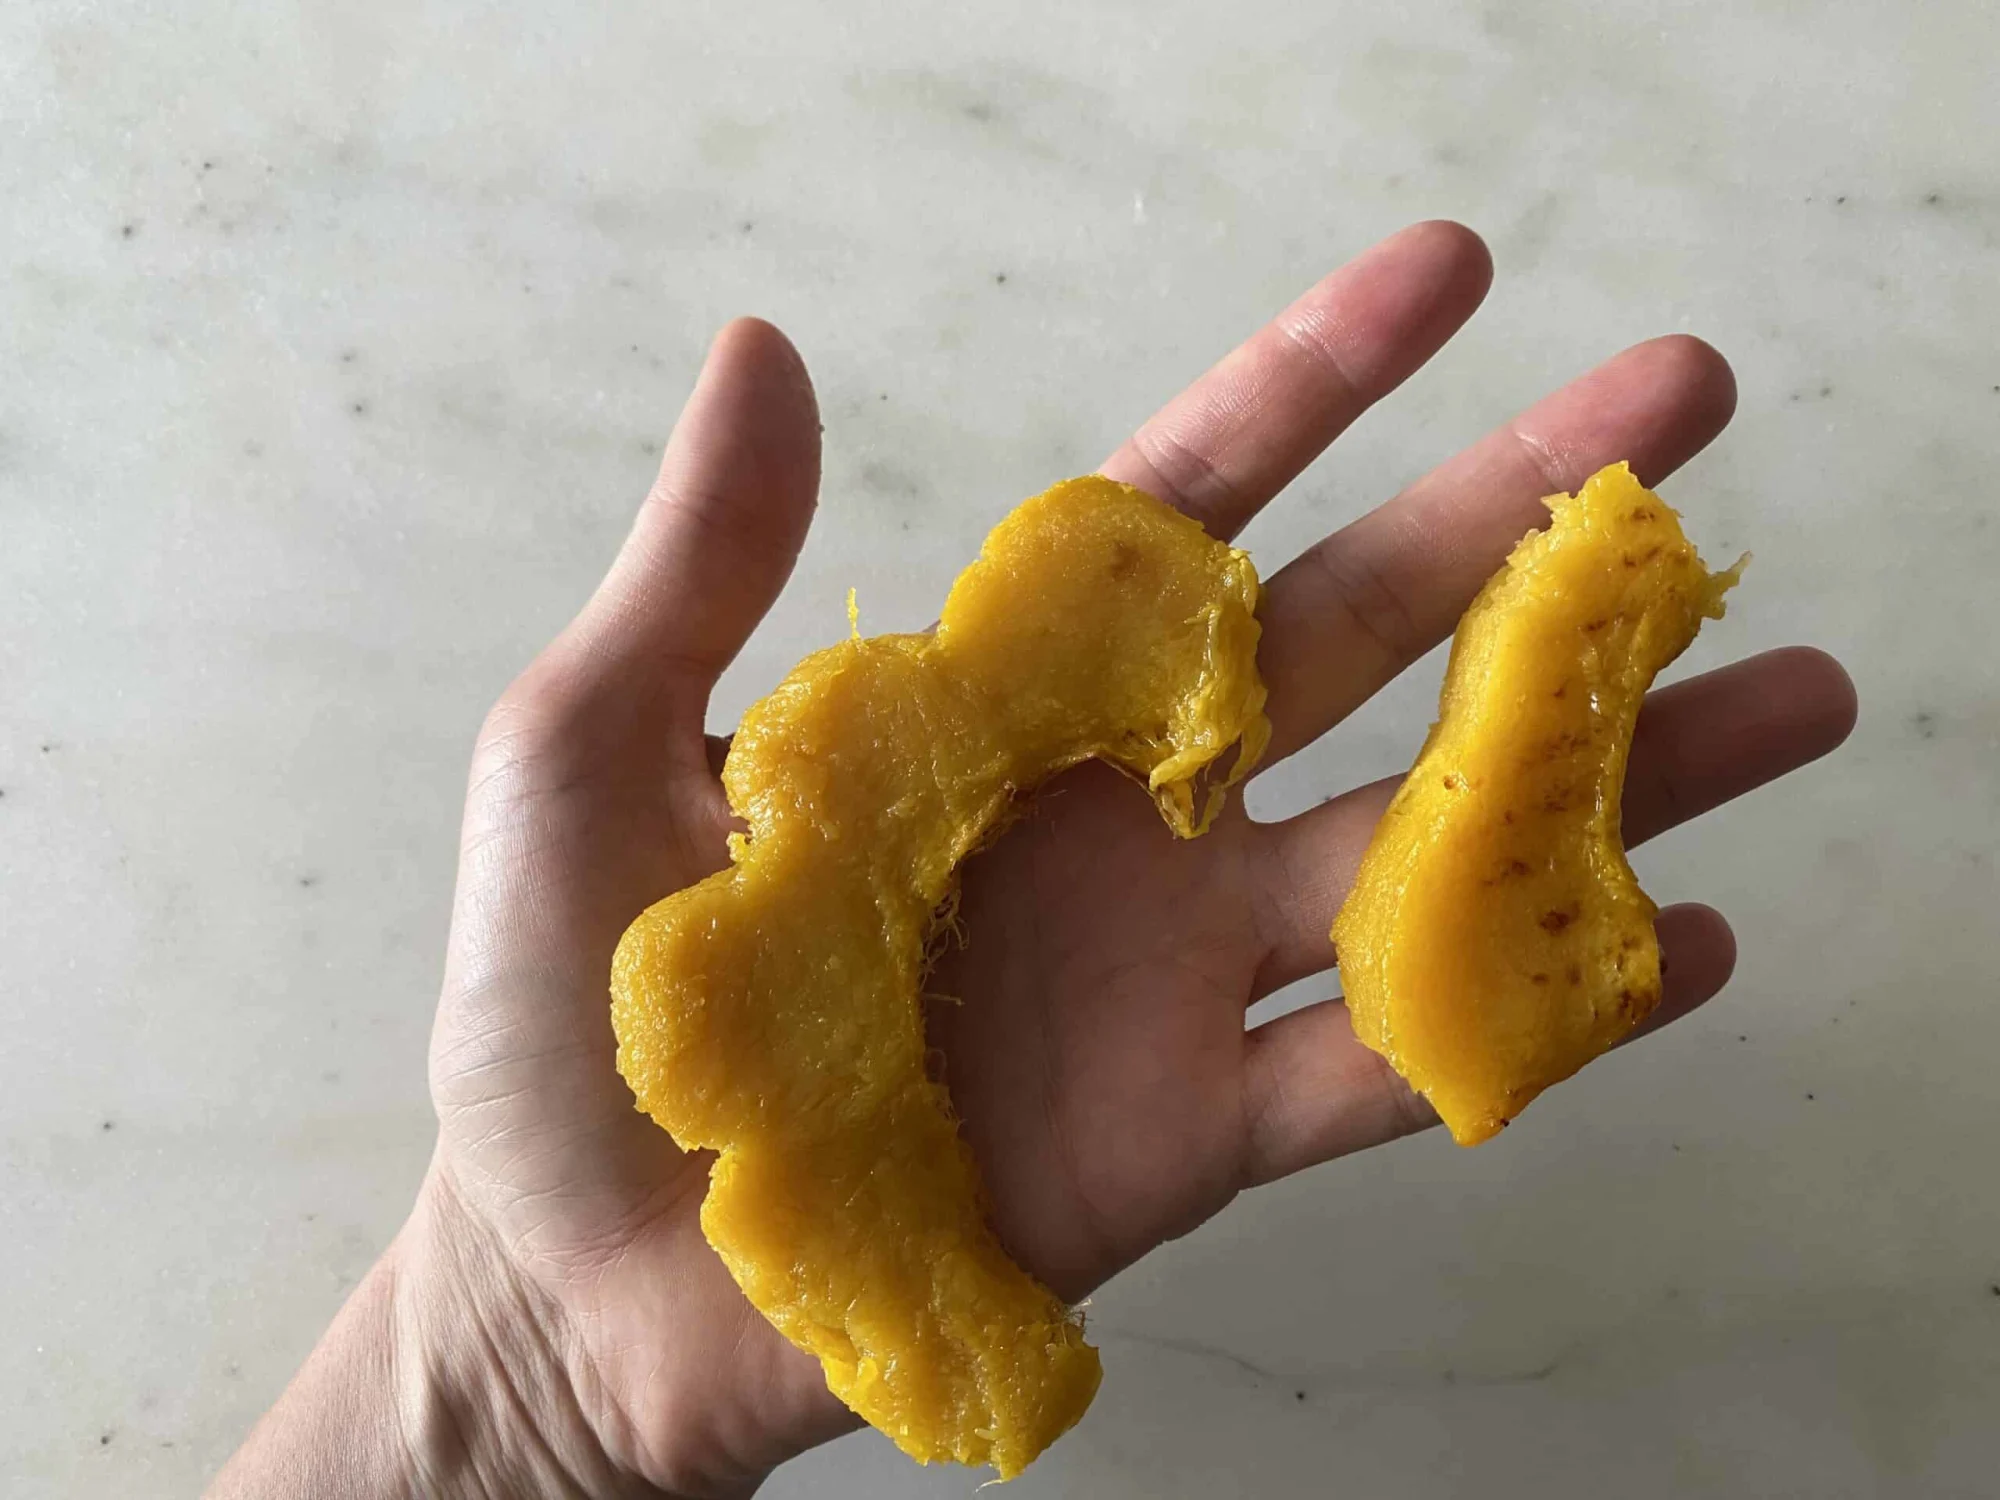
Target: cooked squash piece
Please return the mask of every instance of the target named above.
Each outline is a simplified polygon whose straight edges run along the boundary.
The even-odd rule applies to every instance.
[[[619,1067],[645,1109],[685,1148],[719,1151],[702,1213],[704,1231],[751,1302],[792,1342],[821,1359],[831,1391],[919,1461],[989,1462],[1010,1478],[1082,1415],[1101,1373],[1075,1313],[1012,1262],[988,1227],[980,1182],[943,1088],[927,1071],[921,995],[928,946],[954,893],[958,865],[1002,828],[1037,783],[1084,759],[1105,759],[1147,786],[1176,834],[1200,834],[1269,736],[1256,666],[1258,581],[1248,560],[1151,496],[1097,477],[1060,484],[1004,519],[952,590],[933,634],[850,639],[811,656],[743,719],[723,770],[725,792],[749,831],[732,839],[732,867],[646,910],[617,947],[612,984]]]
[[[1450,654],[1437,723],[1375,833],[1332,932],[1354,1032],[1431,1102],[1460,1145],[1491,1139],[1535,1097],[1629,1035],[1662,997],[1654,905],[1639,887],[1623,852],[1620,799],[1639,705],[1656,674],[1688,646],[1705,618],[1717,618],[1742,566],[1711,576],[1682,532],[1676,514],[1619,463],[1594,475],[1575,496],[1551,496],[1552,525],[1524,539],[1460,620]]]

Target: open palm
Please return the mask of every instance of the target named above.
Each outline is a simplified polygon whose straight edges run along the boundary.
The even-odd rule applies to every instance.
[[[708,1169],[637,1112],[614,1068],[606,976],[616,939],[639,910],[723,866],[730,819],[703,724],[710,688],[784,585],[813,510],[818,481],[818,413],[799,357],[767,324],[738,322],[720,336],[629,541],[589,606],[494,708],[475,756],[447,976],[433,1045],[432,1084],[443,1127],[431,1185],[479,1246],[472,1274],[526,1311],[565,1408],[634,1482],[684,1493],[730,1493],[851,1421],[826,1392],[815,1363],[788,1347],[743,1300],[701,1238],[696,1216]],[[1235,805],[1202,840],[1175,842],[1144,795],[1101,767],[1068,774],[1023,822],[964,872],[965,943],[940,963],[930,1031],[993,1199],[997,1232],[1025,1266],[1072,1300],[1251,1186],[1429,1124],[1429,1111],[1353,1037],[1337,1000],[1246,1030],[1245,1008],[1279,986],[1332,965],[1327,929],[1390,788],[1360,787],[1283,823],[1257,824]],[[1719,433],[1734,403],[1727,365],[1699,341],[1673,337],[1633,348],[1562,390],[1268,577],[1260,666],[1270,690],[1274,761],[1316,739],[1441,638],[1552,493],[1621,457],[1655,483]],[[1410,228],[1327,278],[1138,431],[1104,466],[1230,537],[1356,417],[1432,355],[1479,303],[1491,271],[1471,232],[1436,222]],[[1626,833],[1635,842],[1826,753],[1852,724],[1853,694],[1836,663],[1804,648],[1771,653],[1655,694],[1642,719],[1630,777]],[[1734,959],[1729,929],[1706,907],[1677,907],[1659,918],[1669,966],[1664,1020],[1719,990]]]

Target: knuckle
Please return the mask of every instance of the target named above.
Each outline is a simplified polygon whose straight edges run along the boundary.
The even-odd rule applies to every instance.
[[[546,652],[511,682],[485,714],[475,744],[475,763],[489,770],[505,765],[521,768],[552,766],[562,761],[587,739],[586,728],[594,716],[589,689],[573,672]]]
[[[515,743],[525,739],[537,739],[547,734],[558,724],[563,711],[542,662],[539,658],[512,681],[489,708],[480,730],[479,741],[482,746],[492,743]]]

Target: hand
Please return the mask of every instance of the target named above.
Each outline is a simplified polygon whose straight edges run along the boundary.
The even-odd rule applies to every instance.
[[[818,412],[799,357],[773,328],[746,320],[719,337],[628,542],[589,606],[496,705],[475,752],[449,958],[431,1058],[440,1143],[397,1273],[422,1309],[401,1319],[450,1394],[436,1399],[468,1454],[497,1423],[490,1445],[599,1489],[617,1480],[688,1494],[747,1493],[774,1464],[850,1425],[817,1370],[749,1308],[701,1237],[697,1217],[708,1169],[637,1112],[614,1067],[606,972],[617,937],[642,908],[724,866],[730,817],[703,724],[710,688],[783,587],[812,516],[818,480]],[[1253,823],[1237,805],[1201,840],[1173,841],[1146,797],[1101,768],[1084,767],[964,873],[966,947],[943,960],[931,1032],[992,1196],[998,1234],[1023,1265],[1070,1299],[1222,1209],[1238,1191],[1433,1123],[1429,1110],[1352,1033],[1336,999],[1245,1031],[1244,1010],[1265,993],[1330,966],[1329,925],[1391,786],[1363,786],[1280,824]],[[1569,385],[1269,577],[1261,660],[1275,733],[1266,766],[1314,741],[1443,637],[1519,536],[1546,518],[1538,500],[1623,457],[1654,485],[1718,434],[1734,406],[1731,373],[1707,345],[1679,336],[1637,346]],[[1200,519],[1215,536],[1231,537],[1352,421],[1429,359],[1481,300],[1491,275],[1485,247],[1466,229],[1433,222],[1404,231],[1323,281],[1138,431],[1103,467]],[[1769,653],[1654,694],[1641,721],[1628,787],[1627,837],[1645,839],[1828,752],[1852,726],[1853,689],[1830,657],[1801,649]],[[1713,996],[1730,974],[1734,941],[1717,913],[1683,905],[1658,919],[1669,970],[1659,1024]],[[464,1353],[504,1340],[504,1358]]]

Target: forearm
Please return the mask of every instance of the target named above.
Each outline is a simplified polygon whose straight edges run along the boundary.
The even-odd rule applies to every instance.
[[[394,1350],[396,1250],[393,1246],[364,1278],[290,1385],[210,1487],[212,1500],[291,1495],[306,1497],[366,1496],[383,1497],[417,1496],[423,1490],[402,1434],[397,1391],[399,1361]]]
[[[312,1500],[480,1497],[661,1495],[613,1469],[576,1411],[571,1380],[534,1312],[518,1305],[518,1293],[481,1272],[454,1203],[428,1183],[410,1220],[358,1286],[293,1381],[211,1486],[209,1500],[283,1496]]]

